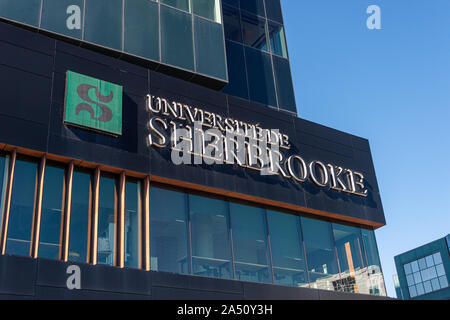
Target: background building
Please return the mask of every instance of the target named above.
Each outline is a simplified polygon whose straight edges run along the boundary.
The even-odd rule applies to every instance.
[[[0,115],[1,267],[0,298],[59,298],[226,299],[287,299],[372,298],[386,295],[374,230],[385,225],[385,220],[368,141],[348,134],[297,118],[280,2],[276,0],[219,1],[215,0],[76,0],[0,0],[0,78],[2,85]],[[226,164],[174,164],[175,142],[186,142],[190,147],[188,155],[205,156],[208,134],[219,137],[220,144],[234,145],[234,152],[245,151],[243,161],[234,153],[227,153]],[[81,290],[67,290],[68,266],[77,265],[81,271]],[[252,149],[253,143],[268,142],[270,148]],[[214,150],[209,159],[223,156],[227,152]],[[197,152],[193,145],[197,138],[204,142]],[[226,140],[229,132],[235,134],[235,140]],[[181,139],[181,131],[191,135]]]
[[[450,235],[447,236],[399,255],[394,258],[398,275],[398,286],[396,285],[397,298],[408,300],[450,300],[450,289],[448,281],[450,273]]]

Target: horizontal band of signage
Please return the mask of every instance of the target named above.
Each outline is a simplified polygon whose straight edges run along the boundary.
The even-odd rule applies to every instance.
[[[0,143],[0,149],[4,151],[11,151],[16,150],[20,154],[36,157],[41,157],[45,154],[48,160],[58,161],[64,163],[69,163],[74,160],[74,165],[93,169],[99,167],[104,171],[118,174],[125,172],[127,176],[138,178],[145,178],[149,176],[151,182],[164,184],[164,185],[186,189],[194,191],[203,192],[215,196],[227,197],[231,199],[239,200],[270,207],[287,210],[300,214],[309,214],[317,217],[321,217],[334,220],[341,222],[346,222],[373,229],[377,229],[385,225],[384,224],[362,219],[346,216],[342,214],[328,212],[291,204],[235,192],[222,189],[205,186],[188,182],[162,177],[146,174],[141,172],[131,171],[87,161],[65,157],[25,148]]]

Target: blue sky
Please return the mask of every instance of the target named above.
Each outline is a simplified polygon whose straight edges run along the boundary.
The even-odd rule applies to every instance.
[[[398,254],[450,234],[450,18],[450,0],[282,0],[286,31],[299,117],[369,139],[386,217],[387,225],[376,231],[377,238],[388,294],[395,297],[392,275],[396,273],[393,257]],[[381,30],[369,30],[366,26],[367,15],[366,10],[369,5],[378,5],[381,10]]]

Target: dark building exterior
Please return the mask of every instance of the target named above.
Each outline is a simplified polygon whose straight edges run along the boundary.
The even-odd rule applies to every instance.
[[[397,271],[398,283],[396,290],[397,298],[407,300],[450,300],[450,288],[448,282],[450,271],[450,234],[445,237],[437,240],[406,252],[396,256],[395,261]]]
[[[25,0],[0,0],[0,80],[2,85],[0,115],[0,189],[1,193],[0,298],[278,299],[366,299],[386,295],[374,230],[386,224],[368,141],[297,117],[280,4],[278,0],[231,1],[207,0],[87,0],[83,1]],[[81,276],[80,287],[72,288],[69,283],[78,272]]]

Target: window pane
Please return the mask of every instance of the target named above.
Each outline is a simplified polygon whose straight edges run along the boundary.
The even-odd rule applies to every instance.
[[[301,217],[301,222],[306,250],[307,261],[310,283],[313,288],[329,290],[335,290],[335,285],[339,282],[338,267],[333,242],[333,238],[331,224],[328,222]]]
[[[434,263],[432,255],[431,255],[429,256],[428,256],[425,258],[427,266],[427,267],[431,267],[434,266]]]
[[[431,280],[431,282],[433,290],[434,291],[440,290],[441,287],[440,286],[439,279],[437,278],[435,278]]]
[[[29,25],[38,26],[39,22],[40,10],[41,4],[41,0],[0,0],[0,15],[8,19],[18,21]]]
[[[419,270],[418,263],[416,259],[415,261],[411,262],[412,271],[414,272],[418,272]]]
[[[152,187],[150,191],[150,220],[151,268],[152,270],[187,274],[190,273],[189,267],[190,261],[188,250],[187,230],[188,226],[187,221],[187,203],[186,194]]]
[[[448,287],[448,281],[446,276],[441,276],[440,278],[439,276],[439,280],[440,286],[441,288],[445,288]]]
[[[141,183],[127,179],[125,186],[125,266],[131,268],[139,268],[140,246],[140,230],[141,204],[140,199],[141,187]]]
[[[10,254],[26,256],[30,255],[30,244],[34,205],[36,186],[38,164],[34,162],[16,159],[11,200],[11,202],[9,222],[6,247],[6,253]]]
[[[265,26],[265,20],[256,16],[244,13],[242,13],[242,23],[243,39],[243,43],[248,46],[261,50],[268,51],[268,47],[267,42]]]
[[[409,274],[411,275],[407,275],[407,282],[408,286],[414,285],[415,284],[413,275]]]
[[[269,37],[270,41],[271,51],[272,53],[287,59],[286,39],[285,41],[284,27],[281,25],[270,22],[268,24]]]
[[[422,280],[425,281],[429,280],[431,279],[430,274],[430,270],[428,269],[424,269],[426,270],[423,270],[419,273],[421,273]]]
[[[364,247],[367,259],[369,276],[373,293],[374,292],[380,292],[380,294],[386,295],[383,275],[381,271],[381,265],[379,257],[375,235],[375,233],[373,230],[361,229]]]
[[[436,253],[433,256],[434,261],[435,265],[443,263],[442,262],[442,260],[440,252]]]
[[[424,288],[422,283],[420,283],[416,285],[417,295],[423,295],[425,292]]]
[[[1,230],[4,208],[4,200],[7,183],[8,174],[9,170],[9,157],[8,155],[6,156],[0,156],[0,230]]]
[[[420,274],[420,272],[417,272],[413,274],[414,278],[416,284],[423,282],[422,281]]]
[[[64,195],[64,182],[65,172],[64,168],[47,165],[45,169],[41,217],[40,235],[38,256],[40,257],[52,259],[59,259],[60,245],[60,235],[62,220],[62,211]]]
[[[276,107],[277,105],[271,59],[270,55],[255,49],[247,47],[245,47],[246,65],[247,65],[250,99],[260,103]]]
[[[198,15],[216,22],[221,23],[221,19],[220,8],[219,0],[192,0],[194,14]]]
[[[268,283],[272,282],[272,276],[269,263],[265,210],[258,208],[232,203],[230,203],[230,207],[231,223],[233,238],[236,278],[239,280],[243,280]]]
[[[43,0],[41,28],[71,37],[81,39],[82,33],[83,16],[84,10],[84,5],[82,0]]]
[[[85,19],[84,36],[84,40],[110,48],[118,50],[122,50],[122,0],[86,0]]]
[[[189,195],[189,201],[191,228],[193,274],[198,275],[229,279],[233,278],[233,270],[231,262],[231,249],[228,220],[228,202],[197,196]]]
[[[91,187],[91,174],[75,170],[73,174],[72,189],[72,197],[71,206],[70,223],[69,246],[69,252],[68,257],[69,261],[80,262],[87,262],[87,252],[88,236],[89,220],[91,208],[91,195],[90,191]]]
[[[265,17],[265,13],[263,0],[242,0],[244,1],[240,1],[240,5],[241,9],[248,11],[252,13],[257,14],[263,17]]]
[[[221,79],[226,80],[226,66],[224,42],[223,35],[222,26],[218,24],[196,17],[194,17],[195,46],[196,62],[197,72],[201,73]]]
[[[424,284],[425,293],[429,293],[433,291],[432,288],[431,281],[425,281]]]
[[[158,4],[152,1],[132,0],[127,0],[125,3],[125,13],[124,17],[125,21],[124,40],[124,51],[142,57],[157,61],[159,61],[159,31]]]
[[[272,56],[274,68],[274,72],[275,78],[276,88],[278,96],[278,104],[281,109],[287,110],[293,112],[297,112],[296,107],[294,91],[291,75],[290,65],[288,60],[276,56]]]
[[[437,273],[436,268],[434,267],[432,267],[428,269],[429,273],[429,275],[430,279],[435,278],[438,276]]]
[[[97,260],[98,264],[114,265],[115,239],[116,208],[116,182],[114,178],[103,176],[100,177],[99,192],[98,219],[98,235]]]
[[[160,10],[161,22],[161,62],[190,70],[194,70],[193,42],[192,25],[192,19],[190,14],[184,13],[167,7],[161,6]],[[180,47],[183,51],[183,54],[180,54]]]
[[[302,243],[302,239],[300,227],[300,220],[298,216],[267,210],[269,233],[270,234],[272,258],[274,273],[274,283],[293,286],[303,286],[308,283],[306,274],[305,261]]]
[[[411,265],[409,263],[404,265],[405,274],[408,275],[412,273]]]
[[[224,31],[226,40],[227,39],[239,42],[242,42],[242,38],[240,18],[240,14],[238,9],[224,5],[223,7]]]
[[[244,69],[245,64],[244,47],[240,44],[229,41],[226,41],[227,55],[229,84],[223,89],[223,92],[229,94],[243,98],[248,99],[247,77],[245,67]]]
[[[190,7],[190,1],[188,0],[160,0],[161,3],[166,4],[173,7],[183,10],[187,12],[191,12]]]
[[[415,288],[415,286],[411,286],[410,288],[409,286],[410,297],[413,298],[417,296],[416,286]]]
[[[426,269],[427,267],[425,258],[420,259],[418,261],[419,265],[419,269],[422,270]]]
[[[437,276],[442,276],[446,274],[445,271],[443,264],[440,264],[436,266]]]
[[[282,12],[281,7],[280,0],[265,0],[267,18],[271,20],[273,20],[282,23]]]

